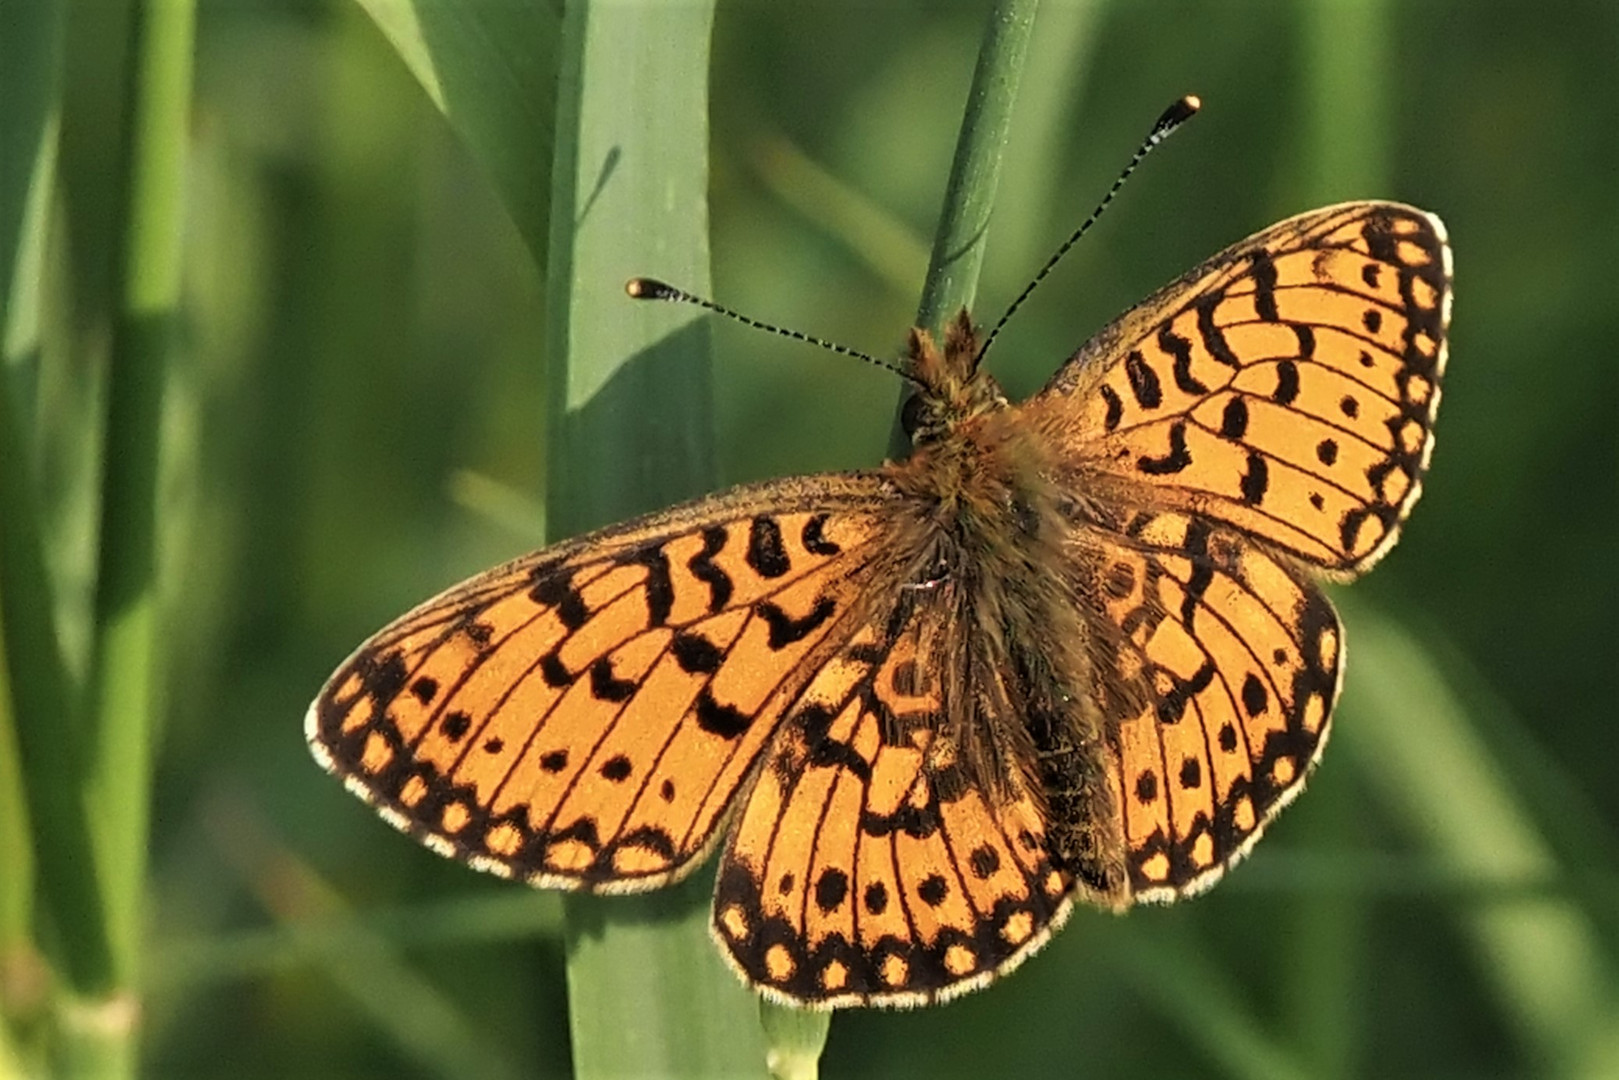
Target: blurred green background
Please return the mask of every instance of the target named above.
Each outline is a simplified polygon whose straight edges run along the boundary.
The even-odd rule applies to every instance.
[[[1000,339],[990,365],[1014,396],[1026,395],[1108,318],[1216,250],[1290,213],[1349,197],[1399,198],[1443,215],[1457,256],[1451,361],[1427,492],[1393,555],[1342,598],[1350,652],[1347,690],[1323,767],[1250,858],[1205,898],[1119,917],[1083,911],[1032,962],[997,986],[939,1010],[836,1015],[821,1068],[831,1076],[1619,1076],[1619,714],[1613,703],[1619,547],[1619,6],[1586,2],[1046,3],[1037,20],[979,289],[979,318],[993,318],[1099,197],[1157,113],[1181,92],[1201,94],[1205,111],[1155,157]],[[443,861],[387,827],[308,759],[302,713],[327,674],[367,633],[440,587],[536,545],[544,527],[545,282],[499,192],[362,6],[343,0],[204,0],[198,9],[179,343],[165,407],[160,509],[165,663],[153,800],[143,1068],[152,1076],[567,1075],[569,1056],[560,902]],[[984,19],[983,3],[720,2],[713,31],[710,202],[714,294],[729,306],[880,354],[893,352],[913,316]],[[713,326],[716,460],[723,482],[874,464],[883,457],[898,387],[880,370],[728,324]],[[44,351],[7,372],[30,418],[64,653],[82,671],[94,568],[100,372],[52,341],[47,318]]]

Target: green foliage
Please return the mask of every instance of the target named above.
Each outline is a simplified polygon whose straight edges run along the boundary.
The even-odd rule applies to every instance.
[[[124,692],[90,694],[108,639],[105,562],[129,553],[102,513],[120,262],[105,253],[131,214],[118,155],[136,46],[115,6],[0,0],[0,304],[6,353],[0,417],[0,617],[7,677],[0,715],[0,1077],[33,1068],[50,1038],[47,1001],[90,986],[140,925],[144,1071],[155,1075],[566,1075],[590,1043],[640,1037],[712,992],[744,1005],[725,1045],[765,1067],[757,1012],[722,970],[666,985],[653,968],[717,960],[702,934],[701,874],[668,915],[688,937],[647,930],[658,914],[612,898],[583,909],[448,864],[385,827],[307,759],[299,719],[323,677],[364,634],[441,586],[561,533],[722,483],[880,461],[898,387],[878,369],[621,296],[623,278],[644,272],[704,290],[711,237],[715,295],[730,306],[877,352],[891,351],[914,316],[990,4],[721,4],[707,60],[692,33],[664,93],[628,85],[662,61],[627,4],[595,42],[624,77],[590,85],[575,4],[229,0],[199,8],[190,123],[163,136],[185,153],[182,270],[158,423],[133,443],[160,461],[150,496],[161,664],[155,669],[150,846],[130,849],[139,821],[116,824],[123,858],[150,863],[142,921],[119,930],[87,868],[103,810],[77,796]],[[1556,5],[1092,5],[1046,2],[1035,19],[985,244],[975,309],[991,320],[1101,193],[1153,117],[1179,93],[1200,93],[1205,112],[1154,159],[1009,327],[988,362],[1012,395],[1028,394],[1103,321],[1216,249],[1289,213],[1345,197],[1399,197],[1444,215],[1457,253],[1455,340],[1433,471],[1399,548],[1345,597],[1349,683],[1323,767],[1250,858],[1205,898],[1118,918],[1084,910],[1018,973],[943,1009],[836,1016],[821,1075],[1074,1076],[1612,1075],[1619,985],[1619,764],[1612,754],[1611,623],[1619,313],[1609,295],[1619,240],[1610,180],[1619,167],[1610,12],[1589,0]],[[626,923],[638,966],[580,1011],[592,919]],[[114,752],[126,802],[146,802],[140,739]],[[773,1046],[815,1043],[771,1018]],[[106,893],[131,918],[128,876]],[[119,1019],[78,1002],[67,1017]]]

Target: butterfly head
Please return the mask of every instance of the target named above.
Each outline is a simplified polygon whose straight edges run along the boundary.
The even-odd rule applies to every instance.
[[[913,328],[908,341],[906,371],[917,390],[903,405],[901,425],[915,446],[942,438],[966,420],[1006,406],[1008,401],[998,383],[979,367],[980,339],[965,309],[946,326],[942,349],[926,329]]]

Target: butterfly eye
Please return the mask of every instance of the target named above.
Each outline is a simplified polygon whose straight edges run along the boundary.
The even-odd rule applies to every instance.
[[[901,426],[907,437],[914,442],[917,438],[918,433],[928,419],[929,410],[926,400],[919,394],[910,394],[904,401],[901,408]]]

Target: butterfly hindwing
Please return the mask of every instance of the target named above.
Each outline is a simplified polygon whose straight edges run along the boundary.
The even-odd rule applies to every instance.
[[[831,635],[849,633],[845,617],[860,592],[881,526],[881,480],[857,475],[775,482],[743,488],[542,551],[481,575],[424,604],[373,636],[336,672],[311,708],[306,728],[316,756],[392,822],[440,852],[497,873],[549,887],[620,891],[655,887],[691,867],[717,836],[733,797],[749,778],[804,658]]]
[[[1044,820],[1032,797],[1016,791],[999,795],[963,781],[958,754],[941,733],[941,680],[918,660],[928,621],[942,617],[924,598],[909,620],[891,633],[874,617],[805,684],[743,810],[721,862],[714,909],[714,934],[747,980],[778,998],[816,1005],[913,1005],[942,1000],[982,985],[1038,948],[1068,911],[1073,881],[1048,855]]]
[[[1318,210],[1281,222],[1222,253],[1132,310],[1098,335],[1057,373],[1046,390],[1022,408],[1058,442],[1076,473],[1123,505],[1154,505],[1200,512],[1344,578],[1365,570],[1389,548],[1420,491],[1432,444],[1450,310],[1450,251],[1438,218],[1400,204],[1361,202]]]
[[[1206,887],[1255,843],[1267,822],[1299,791],[1324,744],[1339,684],[1342,632],[1333,609],[1320,590],[1279,559],[1229,527],[1180,512],[1134,514],[1118,537],[1087,533],[1100,567],[1101,616],[1119,629],[1120,663],[1148,684],[1145,707],[1117,724],[1112,774],[1116,806],[1120,806],[1132,894],[1136,900],[1165,900]]]

